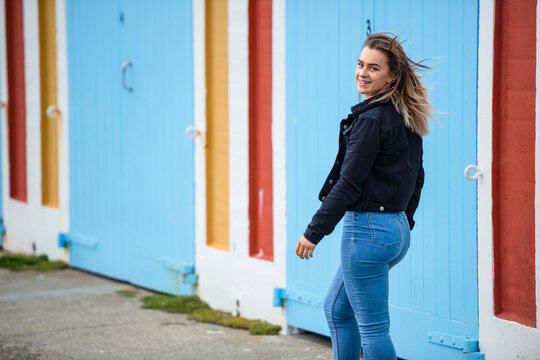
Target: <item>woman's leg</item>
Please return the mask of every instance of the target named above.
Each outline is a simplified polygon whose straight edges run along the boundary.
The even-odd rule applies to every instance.
[[[342,240],[341,264],[344,287],[358,323],[365,360],[396,360],[396,353],[389,333],[390,323],[388,304],[388,279],[389,263],[400,256],[406,243],[406,238],[409,234],[405,224],[406,218],[401,214],[385,213],[355,213],[354,220],[354,231],[353,236],[344,236]]]
[[[324,305],[325,315],[329,326],[332,342],[334,359],[352,359],[356,360],[360,359],[360,354],[361,348],[358,327],[354,312],[350,304],[345,291],[343,282],[341,266],[338,269],[327,293]]]

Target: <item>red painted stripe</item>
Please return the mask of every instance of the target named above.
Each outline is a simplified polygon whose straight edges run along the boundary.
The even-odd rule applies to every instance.
[[[495,314],[499,317],[536,328],[535,265],[535,137],[536,59],[536,0],[496,0],[493,113],[493,209],[495,278],[494,290],[495,304]]]
[[[272,0],[249,0],[249,170],[250,204],[249,208],[250,230],[250,256],[273,261],[273,223],[272,160],[272,138],[271,134],[272,116]]]
[[[27,201],[26,164],[26,125],[25,102],[24,46],[23,29],[23,9],[22,0],[10,0],[5,2],[6,16],[7,68],[8,96],[8,138],[10,182],[10,194],[12,198],[22,201]]]

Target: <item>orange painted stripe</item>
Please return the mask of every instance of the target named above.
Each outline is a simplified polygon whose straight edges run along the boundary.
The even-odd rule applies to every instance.
[[[249,208],[250,230],[250,256],[273,261],[273,192],[272,161],[272,24],[272,0],[249,0],[249,187],[250,201]]]
[[[39,11],[40,49],[41,91],[41,149],[42,171],[42,201],[43,205],[57,208],[59,204],[58,175],[58,125],[59,119],[55,118],[48,118],[46,113],[48,106],[52,105],[57,106],[56,36],[55,7],[55,0],[42,0],[38,1]]]
[[[14,199],[27,202],[27,189],[26,148],[26,122],[25,99],[24,47],[23,24],[23,7],[22,0],[11,0],[5,2],[5,6],[7,57],[8,106],[7,108],[8,126],[8,137],[10,184],[10,196]]]
[[[228,95],[228,9],[226,0],[206,0],[206,70],[207,92],[207,134],[206,138],[207,214],[207,245],[224,250],[229,250],[229,146]]]
[[[495,314],[499,317],[536,328],[535,263],[535,152],[536,46],[536,0],[496,0],[493,113],[493,210],[495,278],[494,292],[495,304]]]

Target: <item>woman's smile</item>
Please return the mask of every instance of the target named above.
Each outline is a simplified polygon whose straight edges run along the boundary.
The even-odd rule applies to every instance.
[[[378,94],[383,90],[395,79],[395,75],[389,71],[388,60],[386,54],[379,50],[365,47],[360,55],[355,73],[358,92],[364,94],[366,99],[368,99]]]

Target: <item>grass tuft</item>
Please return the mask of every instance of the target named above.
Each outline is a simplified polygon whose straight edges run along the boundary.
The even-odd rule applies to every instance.
[[[127,289],[120,289],[122,290],[117,290],[116,293],[121,296],[126,297],[135,297],[138,291],[137,290]]]
[[[197,310],[210,308],[208,304],[203,301],[197,296],[180,296],[158,295],[150,295],[152,296],[147,296],[142,299],[143,303],[142,308],[151,309],[158,309],[166,312],[190,314]]]
[[[208,323],[213,323],[217,324],[227,316],[229,316],[223,312],[210,309],[198,309],[188,316],[188,319]]]
[[[33,270],[42,271],[56,270],[66,268],[68,267],[68,264],[63,261],[49,261],[47,255],[38,255],[40,256],[32,255],[6,254],[1,256],[0,257],[0,267],[9,269],[13,271]]]
[[[249,330],[252,325],[253,324],[257,322],[257,320],[252,320],[241,317],[229,317],[231,316],[224,318],[219,321],[219,324],[229,327],[237,329],[244,329]]]
[[[250,334],[253,335],[277,335],[281,329],[281,326],[277,325],[274,325],[264,321],[255,321],[249,328]]]

